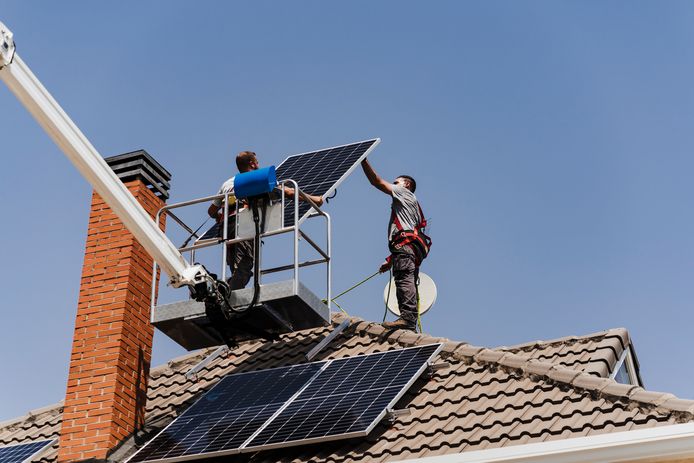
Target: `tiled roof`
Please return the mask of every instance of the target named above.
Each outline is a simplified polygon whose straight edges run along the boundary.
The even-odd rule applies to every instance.
[[[609,377],[623,352],[630,344],[629,334],[625,328],[618,328],[582,336],[570,336],[548,341],[537,341],[511,346],[500,346],[495,349],[517,354],[526,357],[559,365],[569,368],[586,372],[602,377]]]
[[[383,421],[367,438],[338,441],[262,452],[253,455],[253,461],[318,461],[347,462],[367,458],[371,461],[387,461],[501,447],[666,425],[694,420],[694,401],[677,399],[670,394],[648,392],[637,386],[622,385],[597,375],[591,361],[567,361],[568,368],[561,363],[568,358],[587,359],[576,346],[583,346],[600,358],[604,357],[603,347],[621,339],[622,350],[629,342],[625,330],[611,330],[594,336],[592,342],[585,337],[493,349],[489,349],[403,331],[387,332],[378,324],[353,318],[353,325],[320,354],[318,360],[351,356],[437,342],[445,343],[438,362],[448,362],[450,367],[437,370],[419,380],[398,404],[397,408],[408,409],[410,414],[397,417],[393,423]],[[329,332],[329,327],[285,335],[280,342],[249,341],[200,371],[197,381],[186,380],[185,373],[210,351],[189,354],[152,370],[147,405],[147,429],[144,434],[123,444],[111,457],[120,462],[188,406],[200,392],[207,389],[226,374],[249,371],[305,362],[305,354]],[[59,404],[28,417],[0,424],[0,445],[58,435],[61,409]],[[249,455],[216,459],[231,462],[248,461]],[[49,452],[44,459],[53,462],[56,452]],[[344,317],[336,314],[335,320],[338,324]]]

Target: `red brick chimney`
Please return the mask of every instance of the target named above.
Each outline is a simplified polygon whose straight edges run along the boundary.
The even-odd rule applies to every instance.
[[[147,385],[154,329],[150,323],[150,306],[153,260],[96,192],[93,193],[65,401],[59,447],[58,460],[64,462],[92,459],[105,460],[109,451],[143,424]],[[170,174],[145,151],[141,150],[105,159],[152,218],[168,197]],[[163,216],[160,225],[164,229]]]

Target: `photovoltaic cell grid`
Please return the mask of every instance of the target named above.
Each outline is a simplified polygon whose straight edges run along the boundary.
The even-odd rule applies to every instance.
[[[290,156],[276,168],[277,181],[292,179],[296,181],[302,191],[314,195],[325,197],[330,195],[337,187],[380,141],[379,138]],[[294,210],[294,200],[285,200],[284,226],[293,226]],[[221,224],[215,224],[200,237],[197,241],[214,238],[222,236]],[[300,201],[299,208],[299,219],[303,218],[311,207],[306,201]]]
[[[26,461],[49,445],[55,441],[53,440],[44,440],[23,444],[18,444],[4,447],[0,447],[0,463],[20,463]]]
[[[207,393],[130,459],[131,462],[158,461],[210,453],[238,448],[320,369],[319,363],[294,366],[226,376]]]
[[[325,197],[330,195],[337,187],[380,141],[379,138],[366,141],[290,156],[277,167],[276,172],[278,181],[292,179],[298,183],[300,190],[310,194]],[[293,226],[294,212],[294,202],[290,200],[285,203],[284,220],[284,226]],[[310,208],[308,202],[300,201],[299,206],[299,219],[303,218]]]
[[[227,376],[130,459],[130,463],[173,460],[178,461],[297,445],[320,441],[365,436],[371,431],[426,368],[427,363],[441,348],[440,343],[424,346],[361,356]]]
[[[417,348],[391,351],[380,354],[334,360],[270,423],[248,444],[245,448],[259,447],[272,448],[321,440],[365,436],[385,416],[388,407],[394,404],[423,370],[434,353],[438,351],[439,344]]]

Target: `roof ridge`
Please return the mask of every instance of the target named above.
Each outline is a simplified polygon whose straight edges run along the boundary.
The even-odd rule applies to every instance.
[[[571,335],[549,340],[539,340],[508,346],[498,346],[494,349],[506,351],[523,351],[535,348],[550,347],[565,344],[579,342],[597,338],[605,338],[612,335],[619,337],[623,349],[630,344],[630,336],[628,330],[623,327],[619,327],[600,331],[584,335]]]
[[[22,423],[35,420],[43,415],[48,413],[53,412],[62,408],[64,403],[64,400],[59,401],[59,402],[34,409],[29,411],[23,415],[0,422],[0,429],[8,428],[17,423],[22,421]]]
[[[446,338],[434,337],[427,334],[419,334],[404,330],[396,330],[388,335],[389,339],[401,344],[412,346],[438,342],[443,344],[442,353],[462,360],[473,361],[484,364],[492,364],[506,370],[514,370],[533,380],[543,379],[564,384],[576,390],[588,391],[606,399],[626,400],[637,406],[665,414],[673,414],[677,420],[682,422],[694,420],[694,400],[681,399],[672,394],[647,390],[639,386],[621,384],[612,379],[599,377],[549,362],[540,361],[503,350],[470,345],[469,343],[452,341]],[[375,337],[383,336],[387,331],[381,324],[366,321],[357,317],[350,317],[353,324],[357,324],[357,329]],[[605,330],[606,333],[614,330]]]

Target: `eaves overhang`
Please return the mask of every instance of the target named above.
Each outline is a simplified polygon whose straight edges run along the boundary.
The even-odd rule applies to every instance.
[[[597,462],[606,463],[629,462],[667,462],[675,460],[679,462],[694,460],[694,422],[640,430],[619,432],[609,434],[576,438],[462,453],[403,460],[402,463],[547,463],[574,463]]]

